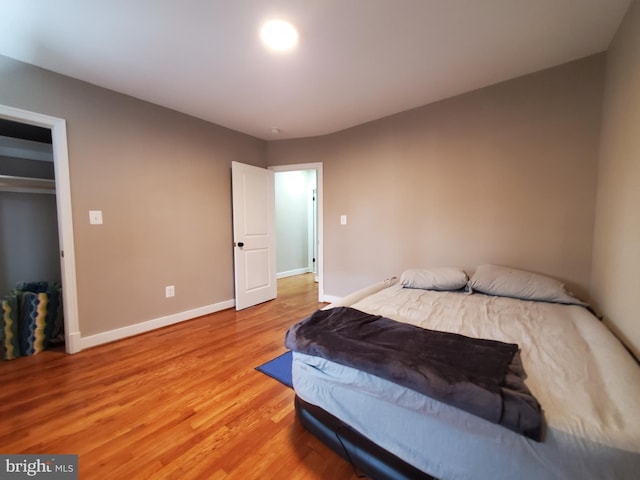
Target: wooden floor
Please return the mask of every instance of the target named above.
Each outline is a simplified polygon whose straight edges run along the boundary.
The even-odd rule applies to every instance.
[[[302,428],[294,417],[293,391],[253,368],[285,351],[284,334],[288,327],[321,306],[317,301],[317,289],[311,274],[279,280],[277,300],[239,312],[227,310],[71,355],[52,351],[0,363],[0,453],[71,453],[79,455],[79,479],[254,479],[358,479],[351,466]]]

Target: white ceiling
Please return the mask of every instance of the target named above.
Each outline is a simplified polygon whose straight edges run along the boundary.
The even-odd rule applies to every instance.
[[[57,0],[0,0],[0,54],[136,97],[264,139],[291,138],[325,134],[471,90],[606,50],[632,0]],[[286,18],[296,25],[300,37],[298,47],[290,54],[269,52],[259,42],[260,23],[269,18]],[[271,132],[273,126],[281,130],[277,136]]]

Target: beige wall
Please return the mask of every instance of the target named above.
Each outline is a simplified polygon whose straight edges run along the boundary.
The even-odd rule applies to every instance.
[[[265,142],[176,112],[0,56],[0,104],[66,119],[67,125],[77,273],[80,333],[83,337],[233,299],[233,287],[230,167],[232,160],[265,167]],[[103,210],[104,225],[89,226],[88,210]],[[176,285],[176,298],[164,299],[165,285]]]
[[[326,294],[339,296],[412,266],[457,265],[471,267],[488,261],[547,273],[562,279],[582,297],[586,297],[590,280],[597,166],[605,55],[600,54],[322,137],[271,142],[267,145],[268,165],[324,162],[324,277]],[[348,215],[348,225],[339,225],[340,214]]]
[[[640,296],[638,292],[640,267],[640,2],[634,1],[617,33],[607,55],[602,134],[598,180],[598,191],[593,259],[592,295],[595,302],[605,314],[605,321],[633,351],[636,357],[640,358]]]

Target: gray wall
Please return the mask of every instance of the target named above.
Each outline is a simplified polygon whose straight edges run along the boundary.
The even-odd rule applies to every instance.
[[[23,193],[0,190],[0,296],[12,291],[18,283],[28,281],[61,281],[56,200],[55,194]],[[50,179],[54,178],[53,162],[39,161],[0,155],[0,175]],[[52,147],[43,144],[43,149]]]
[[[340,296],[409,267],[447,265],[470,267],[489,262],[529,269],[558,277],[585,298],[590,282],[597,166],[605,56],[600,54],[322,137],[268,142],[268,165],[296,164],[302,158],[309,162],[324,162],[324,277],[326,294]],[[348,214],[348,225],[339,225],[340,214]]]
[[[47,179],[54,179],[54,166],[53,162],[33,160],[27,159],[4,156],[0,155],[0,175],[5,175],[23,177],[27,177]]]
[[[16,284],[25,281],[61,281],[56,204],[56,195],[46,194],[20,193],[0,191],[0,296],[5,295],[15,288]]]
[[[593,260],[592,295],[596,304],[604,313],[606,323],[620,336],[636,355],[640,359],[640,297],[638,293],[640,265],[640,2],[634,1],[615,37],[607,56],[602,135],[598,180],[598,192]]]
[[[232,160],[266,167],[264,141],[191,117],[14,60],[0,56],[0,104],[66,119],[67,125],[77,278],[80,333],[83,337],[192,309],[227,301],[234,298],[230,169]],[[103,210],[104,225],[89,225],[88,210]],[[165,300],[165,285],[176,285],[176,297]]]

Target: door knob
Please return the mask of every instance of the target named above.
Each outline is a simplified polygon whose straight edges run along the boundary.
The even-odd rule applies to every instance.
[[[242,242],[238,242],[237,245],[239,247],[244,247],[244,243]]]

